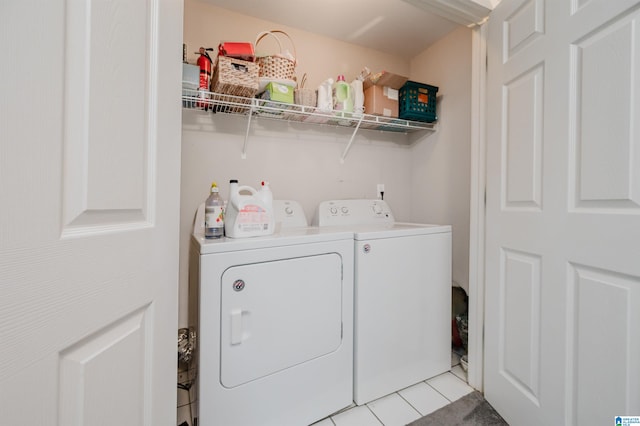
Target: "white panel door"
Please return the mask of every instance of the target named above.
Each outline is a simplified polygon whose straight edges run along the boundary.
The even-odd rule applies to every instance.
[[[0,405],[0,425],[175,425],[177,294],[180,130],[180,46],[182,38],[182,2],[165,0],[75,0],[35,1],[3,1],[0,5],[0,94]]]
[[[614,424],[614,416],[640,414],[640,193],[640,71],[640,2],[636,0],[503,0],[490,17],[488,47],[487,205],[486,265],[485,396],[511,425],[595,425]]]

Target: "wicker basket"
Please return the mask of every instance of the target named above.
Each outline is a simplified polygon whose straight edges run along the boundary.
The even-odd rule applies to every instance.
[[[294,103],[298,105],[316,107],[317,105],[317,94],[315,90],[304,87],[306,83],[307,74],[304,72],[302,79],[298,83],[297,87],[294,91]]]
[[[304,88],[296,88],[294,92],[294,100],[295,104],[305,106],[311,106],[315,107],[317,102],[317,98],[316,91],[312,89]]]
[[[256,57],[256,61],[259,67],[259,77],[289,80],[293,79],[296,65],[295,56],[296,58],[295,46],[289,35],[283,31],[279,30],[272,30],[270,31],[265,31],[258,34],[255,44],[256,50],[259,42],[268,35],[272,36],[276,40],[280,50],[278,54],[262,56]],[[290,41],[293,47],[294,53],[294,60],[288,58],[283,55],[283,49],[279,38],[273,33],[280,33],[285,35]]]
[[[213,92],[251,98],[254,97],[258,90],[258,68],[255,63],[238,59],[222,56],[218,56],[217,66],[215,68],[211,86]]]

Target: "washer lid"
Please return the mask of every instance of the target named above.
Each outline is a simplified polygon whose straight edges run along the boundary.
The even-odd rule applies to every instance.
[[[433,234],[442,233],[451,233],[452,229],[450,225],[424,224],[408,223],[397,222],[392,224],[374,226],[368,225],[354,226],[350,228],[354,234],[354,239],[359,241],[362,240],[402,237],[408,236]]]
[[[309,227],[307,228],[284,228],[274,234],[267,236],[240,238],[234,238],[224,237],[217,239],[206,239],[201,235],[194,233],[192,236],[192,244],[196,245],[197,249],[200,254],[220,253],[274,247],[295,245],[329,241],[346,240],[353,240],[353,232],[347,229],[338,229]]]

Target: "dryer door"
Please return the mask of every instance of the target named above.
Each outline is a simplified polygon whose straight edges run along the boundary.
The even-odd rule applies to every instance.
[[[319,255],[235,266],[228,269],[222,274],[220,345],[221,349],[220,368],[222,385],[229,389],[325,355],[338,349],[342,339],[342,269],[341,258],[336,252]]]

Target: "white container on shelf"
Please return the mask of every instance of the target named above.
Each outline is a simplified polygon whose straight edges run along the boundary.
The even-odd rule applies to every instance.
[[[269,235],[273,234],[275,230],[275,221],[272,205],[268,206],[263,199],[255,189],[249,186],[238,186],[238,180],[231,180],[229,190],[229,201],[227,205],[225,217],[225,236],[232,238],[240,238]]]

